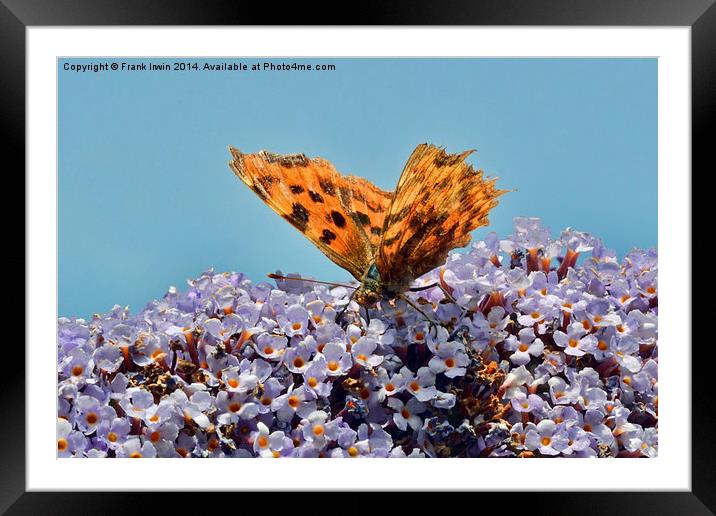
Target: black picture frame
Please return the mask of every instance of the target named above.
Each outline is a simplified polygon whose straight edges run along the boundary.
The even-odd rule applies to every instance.
[[[607,25],[630,26],[683,26],[691,28],[692,62],[692,177],[674,177],[674,181],[693,181],[695,170],[705,174],[712,143],[716,105],[716,0],[454,0],[449,3],[421,0],[394,2],[367,1],[343,5],[343,15],[332,5],[293,3],[278,8],[270,3],[237,1],[139,0],[0,0],[0,142],[6,179],[21,177],[25,166],[25,29],[32,26],[97,25],[482,25],[542,25],[565,26]],[[609,514],[615,511],[637,514],[713,514],[716,510],[716,475],[713,427],[710,423],[709,389],[706,382],[712,377],[709,360],[700,360],[692,347],[692,441],[699,453],[692,453],[691,492],[537,493],[517,493],[490,495],[499,505],[494,505],[486,495],[470,495],[477,510],[489,510],[492,505],[515,513],[522,507],[534,514]],[[0,397],[6,422],[0,426],[1,459],[0,514],[113,514],[161,503],[167,511],[185,500],[179,493],[154,494],[25,492],[25,450],[33,444],[25,441],[25,364],[16,363],[20,356],[14,356],[12,367],[4,367]],[[683,341],[672,345],[691,346],[691,336],[686,334]],[[685,264],[691,260],[692,249],[684,249]],[[31,312],[25,311],[25,324],[32,324]],[[9,256],[12,264],[18,260],[17,251]],[[30,353],[34,343],[26,342],[26,353]],[[530,488],[523,478],[519,485]],[[15,191],[24,190],[24,181]],[[24,265],[26,277],[31,273]]]

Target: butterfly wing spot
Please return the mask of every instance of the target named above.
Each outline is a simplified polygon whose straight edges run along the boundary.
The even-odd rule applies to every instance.
[[[302,193],[304,190],[304,188],[299,185],[292,185],[288,188],[290,188],[291,192],[297,195]]]
[[[336,195],[335,188],[334,184],[330,181],[324,178],[319,178],[319,185],[323,192],[327,195],[332,197]]]
[[[334,224],[339,228],[344,228],[346,224],[346,222],[345,218],[342,214],[335,210],[330,213],[330,216]]]
[[[307,210],[302,204],[298,203],[293,203],[292,208],[292,212],[287,218],[291,223],[301,231],[305,232],[309,219],[309,215]]]
[[[323,229],[322,236],[318,239],[325,244],[330,246],[332,241],[336,239],[336,234],[331,231],[327,229]]]
[[[355,214],[361,224],[365,226],[370,226],[371,222],[370,217],[366,214],[356,210]]]
[[[308,190],[308,194],[311,200],[315,203],[322,203],[324,202],[322,196],[318,193],[312,190]]]
[[[371,228],[370,226],[370,231],[373,235],[380,236],[382,233],[382,228],[380,227],[372,226]]]

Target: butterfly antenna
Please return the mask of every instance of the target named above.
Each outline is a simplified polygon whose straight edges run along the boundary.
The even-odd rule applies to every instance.
[[[272,273],[268,273],[267,276],[272,279],[285,280],[294,280],[314,283],[326,285],[330,286],[357,289],[357,286],[342,284],[338,283],[321,281],[313,279],[309,279],[300,277],[289,277]]]

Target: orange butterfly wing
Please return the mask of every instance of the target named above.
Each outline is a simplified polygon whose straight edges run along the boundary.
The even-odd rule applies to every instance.
[[[470,240],[470,232],[476,228],[488,224],[488,212],[498,204],[497,198],[507,191],[494,188],[495,179],[483,179],[483,172],[475,170],[463,160],[473,151],[456,154],[447,154],[444,150],[429,144],[421,144],[413,151],[400,177],[389,212],[385,219],[382,238],[377,255],[376,263],[383,282],[397,288],[405,287],[415,279],[443,263],[451,249],[466,246]]]
[[[309,159],[304,154],[280,155],[264,151],[254,154],[243,154],[237,148],[229,147],[233,159],[229,164],[235,174],[255,192],[263,201],[300,231],[336,264],[350,272],[359,281],[368,267],[373,263],[385,216],[392,197],[391,193],[383,191],[364,179],[340,174],[329,162],[320,158]]]

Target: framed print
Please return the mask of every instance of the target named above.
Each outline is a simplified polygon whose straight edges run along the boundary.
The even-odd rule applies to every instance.
[[[637,499],[633,512],[709,514],[713,507],[710,427],[704,416],[709,362],[691,345],[691,170],[702,165],[712,93],[715,8],[707,1],[640,9],[636,3],[505,6],[454,6],[436,17],[420,2],[408,12],[362,11],[348,28],[285,13],[270,26],[255,26],[262,14],[254,5],[236,15],[229,6],[172,8],[156,5],[133,9],[94,3],[4,3],[3,18],[5,144],[26,169],[27,216],[25,375],[9,376],[6,398],[14,423],[1,429],[10,446],[3,510],[20,514],[93,498],[89,491],[527,491],[514,500],[555,512],[548,495],[564,497],[565,514],[584,503],[609,511]]]

